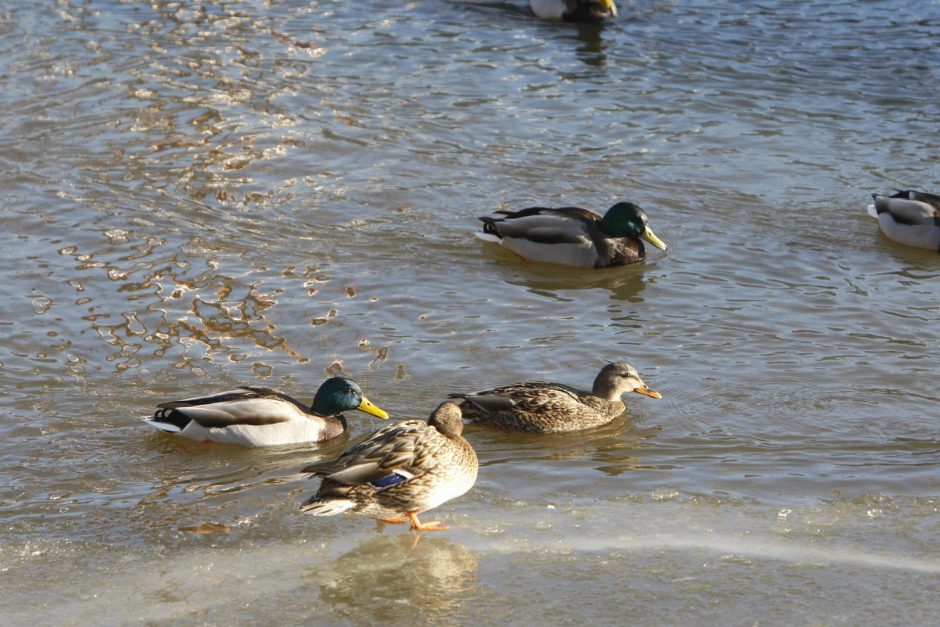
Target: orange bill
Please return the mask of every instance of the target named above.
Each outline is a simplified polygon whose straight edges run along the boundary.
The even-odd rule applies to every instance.
[[[648,388],[644,386],[634,389],[634,392],[656,399],[661,399],[662,395],[659,393]]]

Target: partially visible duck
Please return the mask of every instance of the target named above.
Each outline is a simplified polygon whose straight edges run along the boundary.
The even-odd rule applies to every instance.
[[[564,432],[605,425],[624,412],[626,406],[620,397],[625,393],[633,392],[657,399],[662,398],[661,394],[650,389],[639,376],[635,368],[627,363],[612,363],[605,366],[596,377],[591,391],[580,390],[559,383],[541,382],[526,382],[470,393],[455,393],[448,396],[462,399],[461,406],[464,416],[470,420],[511,430],[538,432]]]
[[[410,522],[412,530],[442,530],[448,528],[441,522],[421,523],[416,516],[466,492],[476,483],[478,461],[474,448],[462,437],[463,423],[460,409],[454,402],[446,401],[436,408],[427,421],[413,420],[399,422],[380,429],[368,439],[350,448],[335,460],[312,464],[301,471],[324,477],[317,493],[302,504],[301,510],[319,516],[331,516],[348,511],[392,523]]]
[[[368,400],[354,381],[344,377],[333,377],[321,384],[309,408],[287,394],[265,387],[245,386],[215,395],[160,403],[153,416],[144,419],[147,424],[161,430],[196,440],[252,446],[265,446],[324,441],[341,435],[348,427],[342,411],[357,409],[386,420],[388,414]]]
[[[617,16],[617,7],[614,0],[530,0],[530,7],[534,14],[539,17],[575,22],[582,21],[596,21]]]
[[[890,196],[872,194],[873,204],[868,206],[868,213],[878,220],[881,231],[892,240],[910,246],[940,251],[940,195],[912,190],[902,190]]]
[[[516,211],[497,211],[498,216],[478,218],[483,222],[483,231],[477,235],[481,239],[499,244],[529,260],[581,267],[598,268],[627,265],[641,261],[645,258],[644,240],[663,251],[668,247],[651,231],[645,212],[633,202],[619,202],[608,209],[604,216],[585,209],[574,207],[551,208],[533,207]]]

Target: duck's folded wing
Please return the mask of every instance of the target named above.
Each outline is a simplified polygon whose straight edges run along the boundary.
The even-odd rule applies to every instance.
[[[421,449],[421,441],[431,429],[424,421],[403,421],[378,430],[368,439],[350,448],[335,460],[314,463],[303,468],[301,472],[327,477],[338,482],[351,485],[366,483],[371,483],[392,471],[403,469],[414,475],[411,471],[415,465]]]
[[[276,424],[289,421],[293,419],[307,417],[296,406],[279,399],[263,398],[249,398],[239,400],[218,402],[188,406],[177,406],[170,409],[181,413],[204,428],[223,428],[241,425],[259,426]]]
[[[239,390],[244,391],[246,394],[250,393],[255,398],[278,399],[294,405],[303,412],[308,412],[309,408],[299,401],[286,393],[270,388],[262,386],[239,386]]]
[[[896,222],[903,224],[916,225],[933,224],[940,216],[935,208],[926,202],[902,198],[879,196],[874,197],[875,208],[877,213],[889,212]]]
[[[580,403],[579,392],[570,387],[559,384],[547,382],[526,382],[474,393],[455,395],[450,396],[464,398],[484,411],[492,411],[523,410],[530,411],[535,410],[547,403],[558,404]]]
[[[413,478],[421,474],[404,467],[386,468],[375,462],[355,465],[327,476],[330,480],[347,485],[357,485],[370,484],[374,487],[379,488],[389,487]]]
[[[285,402],[295,406],[302,411],[308,411],[304,405],[289,395],[271,388],[260,386],[239,386],[238,388],[212,395],[164,402],[157,405],[157,409],[174,409],[204,405],[209,405],[259,399],[265,399]]]
[[[535,384],[525,384],[524,388],[513,394],[513,398],[516,403],[516,407],[525,411],[539,411],[550,409],[568,408],[572,410],[580,406],[582,402],[577,391],[564,385],[552,383],[537,383]]]
[[[906,190],[898,193],[893,196],[901,198],[906,197],[912,200],[916,200],[930,205],[936,209],[940,210],[940,195],[931,193],[914,190]]]
[[[189,398],[185,399],[163,402],[156,406],[160,409],[176,409],[174,408],[229,402],[241,400],[248,398],[256,398],[258,395],[256,391],[249,388],[237,388],[239,389],[230,390],[209,396]]]
[[[484,411],[493,412],[512,410],[516,404],[510,396],[488,393],[471,393],[467,394],[450,394],[449,398],[461,398]]]
[[[495,221],[493,227],[501,237],[525,239],[542,243],[556,244],[563,243],[581,243],[590,239],[584,222],[555,213],[538,213],[527,216]]]

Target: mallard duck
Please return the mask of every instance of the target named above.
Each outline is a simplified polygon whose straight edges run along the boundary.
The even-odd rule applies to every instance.
[[[460,409],[454,402],[446,401],[436,408],[427,422],[416,420],[404,421],[382,428],[366,440],[348,449],[337,460],[312,464],[301,471],[324,477],[317,493],[302,504],[301,510],[320,516],[330,516],[349,511],[392,523],[410,522],[412,530],[441,530],[447,527],[439,522],[421,523],[416,516],[466,492],[476,483],[478,461],[474,448],[462,437],[463,423]]]
[[[544,18],[559,19],[566,21],[596,21],[617,16],[617,7],[614,0],[530,0],[530,8],[536,16]]]
[[[464,416],[473,421],[513,430],[540,432],[556,432],[571,431],[599,426],[610,422],[626,409],[621,397],[625,392],[634,392],[656,399],[662,398],[661,394],[649,389],[632,366],[625,363],[610,363],[600,370],[590,392],[576,389],[562,384],[545,382],[527,382],[464,394],[449,394],[451,398],[463,399],[461,406]]]
[[[608,209],[603,217],[591,211],[575,207],[551,208],[533,207],[515,211],[497,211],[498,217],[481,217],[483,231],[477,235],[483,240],[498,243],[526,259],[580,267],[601,268],[631,264],[644,260],[645,250],[641,238],[663,251],[668,247],[650,230],[646,213],[637,205],[630,202],[619,202]]]
[[[890,196],[872,194],[873,204],[868,206],[868,213],[878,220],[881,231],[890,239],[906,245],[940,251],[940,195],[912,190],[902,190]]]
[[[144,419],[146,423],[158,429],[196,440],[256,446],[264,446],[323,441],[341,435],[348,427],[342,411],[356,409],[387,420],[388,414],[368,400],[356,383],[345,377],[332,377],[321,384],[309,409],[287,394],[265,387],[244,386],[211,396],[160,403],[154,415]]]

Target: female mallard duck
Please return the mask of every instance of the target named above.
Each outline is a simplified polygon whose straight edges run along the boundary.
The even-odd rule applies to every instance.
[[[559,19],[566,21],[596,21],[617,16],[617,7],[614,0],[530,0],[530,8],[536,16],[544,18]]]
[[[483,240],[498,243],[526,259],[582,267],[601,268],[631,264],[644,260],[645,250],[641,238],[663,251],[668,247],[649,229],[647,215],[637,204],[621,201],[609,208],[603,217],[591,211],[574,207],[553,208],[533,207],[517,211],[497,211],[502,217],[481,217],[483,232],[477,235]]]
[[[579,390],[562,384],[543,382],[522,383],[466,394],[451,394],[450,397],[463,399],[461,406],[464,416],[473,421],[513,430],[540,432],[556,432],[571,431],[604,425],[623,413],[625,405],[620,396],[627,392],[634,392],[657,399],[662,395],[648,388],[631,365],[624,363],[611,363],[604,367],[597,376],[590,392]]]
[[[471,488],[477,478],[478,462],[474,448],[462,437],[463,423],[460,409],[454,402],[446,401],[436,408],[427,422],[416,420],[404,421],[382,428],[366,440],[348,449],[336,460],[310,465],[302,470],[324,478],[317,493],[302,504],[301,510],[320,516],[329,516],[349,511],[393,523],[409,521],[413,530],[441,530],[447,527],[439,522],[420,523],[417,515],[465,493]]]
[[[388,414],[364,397],[361,389],[355,382],[343,377],[333,377],[321,384],[310,408],[284,393],[265,387],[243,387],[211,396],[161,403],[153,416],[144,420],[153,427],[196,440],[256,446],[265,446],[322,441],[341,435],[348,427],[342,411],[356,409],[387,420]]]
[[[912,190],[902,190],[889,197],[872,193],[874,203],[868,206],[868,213],[878,220],[881,231],[890,239],[906,245],[940,251],[940,195]]]

